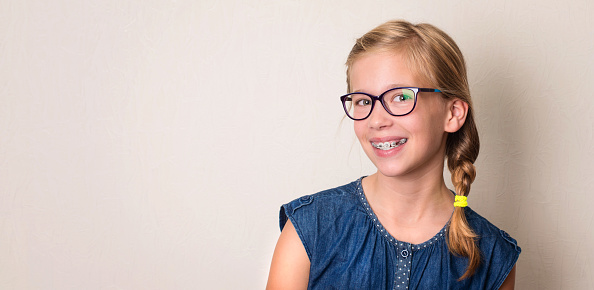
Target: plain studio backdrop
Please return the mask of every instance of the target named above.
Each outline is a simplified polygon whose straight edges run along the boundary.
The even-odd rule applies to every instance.
[[[456,39],[466,58],[482,146],[477,164],[478,175],[468,200],[473,208],[517,239],[523,250],[517,265],[517,289],[594,289],[594,177],[594,16],[593,1],[468,1],[209,1],[0,1],[0,289],[263,289],[274,247],[279,234],[278,211],[281,204],[301,196],[346,183],[375,171],[357,143],[350,120],[344,118],[339,98],[346,90],[344,61],[357,36],[390,19],[433,23]]]

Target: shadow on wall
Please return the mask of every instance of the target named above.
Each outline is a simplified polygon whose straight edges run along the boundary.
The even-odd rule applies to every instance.
[[[554,234],[550,229],[558,223],[559,208],[553,198],[551,185],[539,183],[531,183],[532,176],[540,176],[539,171],[552,161],[538,153],[546,143],[545,134],[539,113],[543,113],[541,108],[542,102],[538,100],[539,80],[533,78],[538,68],[535,64],[539,63],[538,54],[534,54],[531,58],[526,58],[515,50],[513,45],[501,45],[515,42],[509,39],[504,40],[493,38],[490,42],[485,42],[484,49],[477,50],[470,61],[471,87],[481,141],[481,152],[477,161],[478,177],[473,193],[481,196],[482,204],[478,204],[479,212],[499,227],[510,233],[518,242],[522,250],[518,264],[517,286],[542,289],[552,285],[561,278],[559,272],[551,266],[553,258],[561,255],[561,247],[554,247],[544,240],[555,241]],[[537,258],[548,262],[536,262]]]

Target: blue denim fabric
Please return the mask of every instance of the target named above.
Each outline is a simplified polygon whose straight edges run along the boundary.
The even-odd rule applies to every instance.
[[[281,230],[290,218],[304,246],[311,263],[308,289],[498,289],[518,259],[521,250],[514,239],[468,207],[465,208],[466,217],[470,225],[479,236],[478,244],[482,254],[482,261],[474,276],[462,281],[456,281],[465,272],[468,259],[452,255],[448,250],[446,242],[446,225],[431,239],[421,244],[412,244],[396,240],[386,231],[370,208],[361,186],[361,179],[347,185],[302,197],[282,206],[280,212],[280,224]]]

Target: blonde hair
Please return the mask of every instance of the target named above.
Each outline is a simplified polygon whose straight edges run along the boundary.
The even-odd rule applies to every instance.
[[[415,25],[401,20],[387,22],[371,30],[356,41],[347,59],[347,84],[349,94],[352,89],[350,85],[350,71],[355,60],[361,55],[368,52],[391,51],[403,53],[407,66],[421,78],[434,88],[440,89],[444,98],[449,99],[454,98],[459,99],[467,103],[469,108],[464,125],[456,132],[448,134],[446,144],[445,154],[447,159],[452,181],[457,195],[464,196],[468,195],[476,174],[474,163],[478,155],[480,146],[478,132],[475,124],[471,99],[467,78],[466,66],[461,51],[453,40],[443,31],[430,24],[419,24]],[[477,236],[469,226],[464,213],[464,208],[456,207],[448,227],[448,248],[451,253],[468,258],[468,267],[459,280],[467,278],[474,274],[481,261],[481,254],[476,242]]]

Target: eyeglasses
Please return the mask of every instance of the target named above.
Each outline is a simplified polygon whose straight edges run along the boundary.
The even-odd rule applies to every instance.
[[[396,87],[388,90],[378,96],[373,95],[361,92],[356,92],[344,95],[340,97],[344,109],[348,117],[354,120],[364,120],[370,116],[375,104],[376,100],[380,102],[386,111],[393,116],[403,116],[411,113],[414,109],[416,105],[418,92],[442,92],[438,89],[410,87]]]

